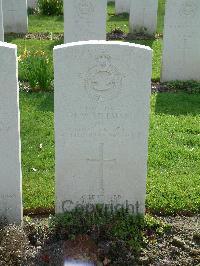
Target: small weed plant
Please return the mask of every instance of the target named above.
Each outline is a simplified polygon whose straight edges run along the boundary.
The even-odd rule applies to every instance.
[[[49,16],[50,15],[54,15],[58,16],[63,14],[63,0],[38,0],[38,5],[39,11],[41,15],[45,15]]]
[[[48,91],[52,89],[53,74],[53,70],[52,63],[49,59],[47,55],[42,51],[30,52],[25,50],[23,54],[19,57],[19,66],[20,74],[19,79],[28,82],[32,91]]]
[[[177,91],[182,91],[180,90],[185,91],[191,93],[200,93],[200,82],[192,80],[187,80],[189,81],[174,81],[165,83],[166,86],[170,89],[174,91],[174,90]]]
[[[97,243],[103,243],[109,246],[109,252],[108,256],[114,265],[135,265],[138,256],[142,247],[148,243],[149,239],[152,239],[152,235],[163,234],[170,228],[165,224],[154,218],[149,215],[131,214],[125,209],[120,209],[114,212],[110,210],[105,210],[101,205],[97,205],[91,212],[84,211],[84,207],[80,208],[76,208],[72,211],[50,217],[50,227],[57,237],[58,236],[61,240],[74,239],[78,235],[83,234],[87,234]]]

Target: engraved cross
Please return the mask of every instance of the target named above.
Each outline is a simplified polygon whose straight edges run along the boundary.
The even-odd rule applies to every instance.
[[[95,162],[99,163],[99,182],[100,196],[103,200],[104,196],[104,164],[107,163],[112,162],[116,162],[116,159],[104,159],[104,143],[100,143],[99,146],[99,155],[98,157],[100,158],[94,159],[87,159],[88,162]]]

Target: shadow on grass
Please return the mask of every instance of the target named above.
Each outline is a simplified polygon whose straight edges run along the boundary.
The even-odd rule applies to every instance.
[[[63,22],[64,20],[64,16],[63,15],[61,16],[57,16],[55,20],[55,21],[59,21],[60,23],[60,21]]]
[[[25,40],[25,38],[26,34],[20,34],[10,33],[6,33],[4,36],[5,41],[4,39],[4,41],[9,43],[17,39],[21,38]]]
[[[109,10],[115,8],[115,3],[114,2],[111,2],[107,3],[108,14],[109,12]]]
[[[157,24],[157,33],[161,33],[159,34],[163,33],[164,24],[165,8],[165,2],[167,1],[163,0],[159,0],[158,5],[158,9]]]
[[[160,114],[167,114],[176,116],[185,115],[191,115],[195,116],[200,114],[200,94],[191,94],[183,92],[179,92],[177,93],[158,93],[156,99],[155,109],[155,113]]]
[[[51,16],[49,15],[50,16],[46,15],[42,15],[36,14],[38,15],[32,15],[33,18],[38,21],[38,20],[41,21],[48,21],[52,22],[52,20],[59,21],[64,21],[64,19],[63,15],[56,16],[56,15]]]
[[[53,92],[49,92],[47,93],[43,93],[43,97],[41,102],[40,100],[40,104],[38,105],[38,109],[44,112],[54,112],[54,94]]]
[[[27,99],[25,100],[29,102],[28,103],[31,109],[35,109],[36,111],[49,112],[54,112],[54,95],[53,91],[51,92],[28,92],[30,93],[22,92],[20,93],[21,97],[22,98]]]
[[[129,14],[125,13],[123,13],[119,15],[111,14],[109,14],[109,19],[106,21],[111,22],[118,22],[128,20],[129,16]]]

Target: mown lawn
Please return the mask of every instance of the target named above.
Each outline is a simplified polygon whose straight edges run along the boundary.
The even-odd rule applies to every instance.
[[[200,106],[200,94],[190,94],[179,92],[181,93],[163,93],[151,95],[151,116],[149,146],[148,176],[147,189],[147,207],[156,212],[162,211],[167,213],[181,211],[195,212],[200,211]],[[53,118],[53,93],[20,93],[21,121],[22,153],[24,205],[25,208],[54,207],[54,141]]]
[[[29,33],[41,32],[39,33],[51,32],[54,34],[63,32],[63,17],[54,17],[29,15]],[[20,55],[26,50],[36,51],[37,50],[42,50],[46,52],[49,56],[52,61],[52,55],[53,47],[62,43],[62,41],[44,40],[23,39],[7,36],[6,41],[16,44],[18,47],[18,55]],[[142,40],[138,41],[134,40],[130,41],[133,42],[143,44],[151,47],[154,51],[153,58],[153,71],[152,80],[159,80],[160,78],[161,57],[162,51],[162,38],[157,40]],[[107,32],[109,32],[116,28],[120,28],[122,30],[127,33],[128,31],[128,15],[126,14],[120,15],[116,17],[114,9],[114,4],[110,3],[108,6],[107,27]],[[160,0],[159,2],[158,23],[158,27],[157,32],[162,34],[163,26],[164,4],[164,0]]]
[[[164,23],[165,6],[165,1],[167,0],[159,0],[158,3],[158,13],[157,28],[157,32],[158,34],[162,34],[163,33]]]
[[[54,196],[54,135],[53,102],[53,93],[20,93],[21,128],[22,153],[23,181],[23,199],[25,208],[32,208],[53,206]]]
[[[64,29],[64,27],[63,16],[54,16],[48,17],[50,16],[33,15],[29,15],[29,32],[33,33],[38,32],[43,32],[62,33]],[[114,3],[110,3],[108,4],[107,13],[107,32],[109,32],[116,28],[120,28],[122,30],[127,33],[128,31],[128,25],[129,27],[128,18],[129,18],[128,14],[124,14],[116,16],[115,14],[115,10]],[[162,33],[163,31],[164,12],[165,0],[159,0],[158,17],[157,29],[157,33]]]
[[[200,211],[200,98],[199,94],[189,94],[181,92],[177,93],[161,93],[152,95],[151,100],[151,115],[149,145],[147,196],[146,206],[153,211],[169,213],[181,211],[194,212]],[[49,208],[54,207],[54,148],[53,93],[30,93],[20,92],[22,154],[23,178],[23,199],[25,209],[36,208]],[[53,17],[35,16],[31,15],[29,18],[29,32],[42,32],[63,33],[63,17]],[[34,51],[39,50],[44,50],[52,61],[52,51],[54,46],[61,43],[61,41],[39,40],[27,40],[11,37],[7,37],[7,41],[14,43],[18,45],[18,55],[22,54],[25,49]],[[161,57],[162,49],[162,39],[150,40],[131,41],[149,46],[154,50],[153,61],[153,80],[159,80],[160,76]],[[118,27],[128,33],[128,15],[115,16],[113,4],[108,4],[107,32]],[[164,0],[160,0],[159,5],[158,24],[157,33],[162,33],[163,29]]]
[[[63,33],[64,29],[64,23],[63,16],[51,16],[33,15],[29,15],[29,31],[30,33],[41,32]]]
[[[186,93],[180,92],[178,93],[161,93],[152,95],[151,102],[150,134],[149,141],[148,179],[147,186],[147,207],[156,211],[172,212],[177,211],[182,211],[189,212],[200,211],[200,94],[191,95]]]

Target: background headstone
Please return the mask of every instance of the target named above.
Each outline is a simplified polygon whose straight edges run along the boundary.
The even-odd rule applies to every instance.
[[[65,43],[70,42],[80,41],[97,40],[106,40],[106,24],[107,4],[107,0],[64,0],[64,35]]]
[[[0,61],[3,62],[0,66],[0,102],[1,100],[0,109],[0,179],[0,221],[5,219],[9,223],[20,223],[22,219],[22,196],[21,163],[20,133],[19,104],[19,96],[17,72],[17,47],[14,45],[0,42]]]
[[[115,0],[115,13],[118,14],[125,13],[129,13],[130,11],[130,1],[133,1],[131,0]]]
[[[200,80],[200,0],[174,0],[172,1],[168,0],[166,3],[166,8],[164,28],[164,45],[163,52],[162,69],[162,73],[161,77],[162,81],[183,80]]]
[[[129,24],[130,32],[133,33],[142,33],[148,35],[154,35],[156,31],[157,25],[157,18],[158,4],[158,0],[133,0],[131,1],[130,10]]]
[[[27,0],[3,0],[2,3],[3,10],[4,24],[4,32],[7,33],[27,33],[28,29],[28,24],[27,5]]]
[[[79,204],[84,205],[89,204],[103,203],[119,207],[123,205],[134,211],[144,212],[145,204],[145,194],[147,167],[147,151],[150,89],[152,50],[148,47],[120,42],[90,41],[62,45],[54,48],[55,84],[55,125],[56,147],[56,212],[59,213],[73,208]]]
[[[28,7],[31,8],[36,8],[37,6],[37,0],[28,0]]]
[[[0,41],[4,41],[4,33],[3,18],[2,3],[2,0],[0,0]]]

